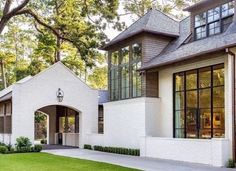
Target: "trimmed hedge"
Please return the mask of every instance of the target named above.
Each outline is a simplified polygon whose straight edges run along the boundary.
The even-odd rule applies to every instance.
[[[95,145],[93,149],[96,151],[106,152],[111,153],[122,154],[127,155],[140,156],[140,150],[138,149],[121,148],[119,147],[107,147],[99,146]]]
[[[92,150],[92,146],[88,144],[84,144],[84,149],[87,149]]]

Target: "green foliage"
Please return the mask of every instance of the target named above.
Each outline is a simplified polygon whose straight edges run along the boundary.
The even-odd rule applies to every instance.
[[[235,168],[235,161],[231,159],[229,159],[227,163],[227,166],[225,167],[230,168]]]
[[[46,115],[40,112],[35,112],[35,123],[38,123],[43,122],[47,119]]]
[[[84,144],[84,149],[87,149],[92,150],[92,146],[88,144]]]
[[[99,151],[112,153],[121,154],[127,155],[140,156],[140,150],[138,149],[130,149],[126,148],[114,147],[108,147],[98,146],[94,146],[94,148],[92,148],[96,151]]]
[[[161,1],[157,0],[130,0],[128,1],[124,1],[124,11],[125,9],[126,13],[130,13],[134,15],[139,18],[140,17],[141,17],[150,9],[157,9],[167,14],[169,14],[177,18],[182,18],[185,16],[182,11],[182,9],[190,5],[199,1],[201,0],[165,0]]]
[[[106,27],[111,26],[117,29],[123,29],[123,23],[119,23],[119,16],[117,12],[119,5],[119,0],[92,0],[88,1],[74,0],[47,0],[43,1],[39,0],[29,1],[26,8],[31,10],[39,17],[37,18],[50,27],[46,27],[36,22],[34,18],[29,15],[22,15],[14,17],[8,22],[6,31],[2,33],[0,44],[0,59],[2,59],[4,63],[5,74],[7,86],[8,86],[29,75],[35,75],[54,63],[59,59],[77,74],[86,81],[91,72],[97,67],[96,65],[102,61],[103,65],[105,61],[104,57],[97,49],[103,45],[108,40],[104,32]],[[104,81],[101,83],[93,80],[93,76],[89,79],[93,87],[104,88],[105,86]],[[0,7],[0,16],[4,6],[4,1]],[[3,89],[3,85],[1,85],[0,89]]]
[[[8,150],[6,146],[0,146],[0,154],[5,154],[9,151]]]
[[[96,67],[93,71],[91,75],[88,76],[88,82],[91,87],[95,89],[106,89],[107,87],[107,67]]]
[[[31,152],[41,152],[43,148],[42,145],[35,145],[33,151]]]
[[[31,151],[31,147],[32,143],[30,142],[29,138],[25,137],[20,137],[16,139],[16,145],[15,143],[16,149],[18,152],[29,152]]]
[[[45,139],[43,139],[39,142],[42,144],[47,144],[47,140]]]

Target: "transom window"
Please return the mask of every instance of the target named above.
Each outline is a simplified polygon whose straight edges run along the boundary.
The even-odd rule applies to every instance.
[[[195,16],[195,38],[196,40],[204,38],[210,36],[218,34],[226,31],[229,26],[232,22],[233,21],[234,7],[233,3],[232,1],[217,7],[209,10],[206,12],[204,12]]]
[[[225,133],[224,96],[224,64],[212,66],[207,67],[179,73],[174,74],[174,138],[199,138],[203,139],[224,137]]]
[[[131,98],[136,97],[140,97],[141,95],[141,76],[140,76],[138,71],[137,71],[141,66],[141,61],[142,53],[141,44],[137,43],[126,47],[122,48],[119,50],[112,53],[110,58],[109,71],[110,75],[109,78],[110,100],[115,100]]]

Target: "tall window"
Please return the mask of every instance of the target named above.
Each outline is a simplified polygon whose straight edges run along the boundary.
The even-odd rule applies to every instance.
[[[119,85],[119,81],[118,77],[119,73],[119,67],[118,69],[119,63],[119,52],[117,51],[115,52],[113,52],[111,56],[111,60],[110,73],[110,96],[111,100],[118,100],[119,98],[119,88],[118,90]]]
[[[174,79],[175,83],[174,90],[174,113],[174,119],[175,117],[174,126],[174,136],[177,138],[213,138],[224,137],[225,132],[224,105],[224,65],[222,64],[220,65],[212,66],[194,70],[174,74]]]
[[[234,7],[233,3],[232,1],[217,7],[209,10],[200,14],[195,16],[195,39],[200,39],[217,34],[221,33],[226,31],[229,26],[232,22],[233,21]]]
[[[140,43],[136,43],[126,47],[120,49],[120,50],[116,51],[111,54],[109,62],[110,62],[109,67],[110,76],[109,77],[109,85],[110,99],[111,101],[130,98],[137,97],[141,96],[141,77],[138,70],[141,66],[142,56],[142,46]]]
[[[11,114],[12,116],[11,102],[4,102],[0,103],[0,133],[4,133],[9,134],[12,132],[12,119]]]
[[[129,95],[130,91],[129,93],[130,88],[129,77],[130,76],[129,69],[129,47],[126,47],[121,49],[121,66],[120,64],[121,72],[121,99],[125,99],[130,97]]]
[[[99,105],[98,110],[98,132],[99,134],[103,134],[104,132],[104,110],[103,105]]]
[[[139,70],[141,66],[141,60],[142,52],[141,45],[139,44],[136,44],[132,45],[132,63],[131,61],[132,69],[132,80],[133,88],[132,95],[133,97],[137,97],[141,96],[141,77],[139,73],[138,71],[137,73],[138,68]]]

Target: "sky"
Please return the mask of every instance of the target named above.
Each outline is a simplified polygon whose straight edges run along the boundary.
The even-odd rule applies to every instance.
[[[110,40],[111,40],[117,36],[120,32],[111,28],[110,26],[110,28],[108,27],[105,31],[106,34]],[[134,18],[130,15],[123,15],[125,16],[121,16],[120,19],[121,22],[125,22],[125,23],[127,27],[129,26],[134,22]],[[120,6],[119,4],[118,14],[123,14],[126,12],[123,9],[123,2],[126,0],[120,0]]]
[[[135,17],[131,15],[124,15],[122,16],[121,16],[120,20],[121,22],[125,22],[126,26],[128,27],[133,23],[135,22]],[[107,28],[105,31],[106,34],[110,40],[111,40],[117,36],[120,32],[111,28]],[[124,1],[128,1],[126,0],[120,0],[120,6],[119,4],[118,14],[124,14],[125,12],[123,8],[123,5]],[[173,13],[174,15],[179,14],[180,14],[180,11],[173,11]],[[190,15],[188,13],[188,12],[181,12],[186,16]]]

